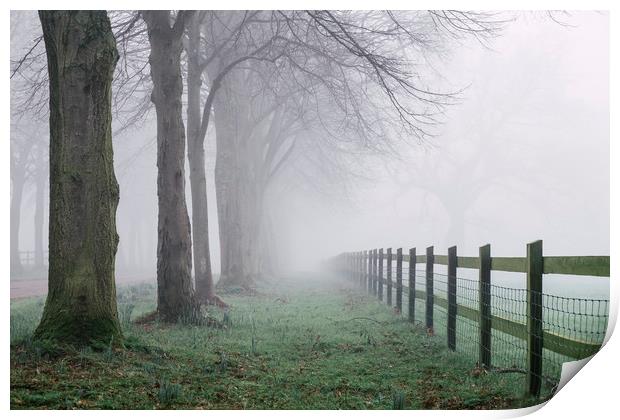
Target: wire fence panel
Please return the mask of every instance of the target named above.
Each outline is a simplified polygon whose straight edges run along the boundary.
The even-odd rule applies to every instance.
[[[542,389],[552,393],[560,378],[563,363],[588,357],[598,351],[604,339],[608,324],[609,300],[566,296],[542,292],[543,261],[548,261],[545,271],[552,272],[574,270],[579,275],[608,274],[609,268],[595,264],[609,264],[609,257],[542,257],[542,242],[530,243],[532,254],[525,258],[490,258],[490,246],[481,247],[481,257],[454,257],[455,249],[451,256],[433,255],[431,246],[425,256],[416,256],[413,247],[410,254],[399,256],[403,263],[394,265],[395,255],[388,248],[387,259],[381,281],[387,285],[385,302],[401,317],[425,328],[427,333],[445,339],[447,346],[467,356],[475,364],[498,372],[520,372],[526,374],[530,394],[538,394]],[[520,267],[525,267],[529,288],[509,287],[493,284],[492,278],[481,275],[477,280],[453,274],[455,265],[465,265],[468,272],[477,264],[489,263],[489,274],[493,264],[503,271],[522,271]],[[351,279],[363,278],[368,262],[363,260],[365,254],[359,253],[362,261],[352,260],[351,271],[343,270]],[[452,264],[451,278],[441,268],[430,273],[420,267],[445,264]],[[412,309],[413,313],[396,310],[404,307]],[[490,337],[485,336],[484,328],[489,328]],[[429,291],[433,293],[430,307],[428,296]],[[414,305],[410,305],[410,296],[415,296]],[[587,266],[579,267],[578,262],[583,262]],[[410,279],[415,279],[415,285],[410,285]],[[418,265],[409,264],[412,258]],[[368,287],[368,293],[377,292]],[[402,296],[397,295],[400,288]]]

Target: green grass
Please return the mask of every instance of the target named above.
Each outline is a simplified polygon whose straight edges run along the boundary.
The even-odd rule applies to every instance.
[[[267,285],[254,297],[223,296],[233,306],[228,313],[210,308],[210,315],[223,322],[226,328],[132,323],[136,318],[155,309],[155,286],[147,285],[120,288],[118,294],[119,310],[126,340],[124,346],[113,348],[106,344],[78,349],[47,342],[35,342],[30,339],[43,307],[43,299],[28,299],[11,303],[11,408],[94,408],[127,409],[177,408],[234,409],[435,409],[510,408],[531,405],[540,402],[523,398],[524,376],[517,373],[481,373],[467,357],[447,350],[444,338],[427,335],[422,328],[394,315],[388,308],[347,284],[337,283],[334,279],[305,276]]]

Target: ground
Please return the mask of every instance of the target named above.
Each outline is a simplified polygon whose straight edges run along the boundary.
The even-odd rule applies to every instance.
[[[119,310],[126,343],[118,348],[104,342],[81,348],[63,347],[57,343],[32,341],[30,337],[43,307],[43,297],[11,301],[11,408],[76,408],[143,409],[161,408],[250,409],[494,409],[527,406],[536,402],[522,398],[524,387],[523,376],[517,373],[485,373],[464,357],[447,349],[443,338],[428,335],[422,327],[411,323],[349,284],[324,276],[301,275],[264,285],[257,296],[223,296],[232,306],[228,312],[210,308],[210,315],[221,322],[221,327],[165,325],[154,322],[138,323],[133,322],[155,309],[155,286],[151,284],[120,286],[118,292]]]

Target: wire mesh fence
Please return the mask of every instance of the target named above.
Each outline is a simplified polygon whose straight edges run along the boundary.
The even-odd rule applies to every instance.
[[[529,394],[540,395],[541,388],[553,392],[560,378],[563,363],[587,357],[595,353],[603,343],[608,324],[609,300],[558,295],[543,292],[542,277],[545,267],[541,241],[537,254],[528,247],[528,259],[498,259],[495,265],[509,271],[526,273],[526,288],[508,287],[495,284],[491,281],[491,268],[493,261],[488,247],[488,257],[463,259],[466,268],[473,269],[473,262],[479,266],[480,277],[476,279],[457,276],[456,247],[446,256],[433,256],[429,247],[426,256],[415,256],[415,250],[404,258],[400,249],[394,254],[390,248],[384,255],[382,250],[368,254],[356,253],[349,256],[344,271],[353,280],[395,309],[395,313],[425,326],[428,333],[445,338],[449,348],[463,354],[479,366],[496,371],[525,373]],[[609,257],[551,257],[554,264],[562,258],[565,266],[553,266],[554,272],[582,274],[609,277]],[[412,260],[419,265],[426,262],[426,270],[410,264]],[[436,264],[447,266],[446,270],[434,270]],[[571,266],[573,260],[580,264]]]

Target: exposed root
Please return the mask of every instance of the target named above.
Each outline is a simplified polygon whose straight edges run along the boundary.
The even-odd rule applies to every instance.
[[[158,315],[157,311],[153,311],[153,312],[145,314],[133,321],[134,324],[139,325],[150,324],[158,320]]]
[[[163,325],[188,324],[193,325],[213,327],[215,328],[222,329],[226,328],[226,326],[223,322],[218,320],[211,316],[197,313],[192,316],[185,317],[181,319],[177,323],[161,321],[158,312],[154,311],[140,317],[133,322],[134,324],[143,326],[145,329],[149,330],[153,328],[153,324],[157,322]]]
[[[204,302],[206,305],[213,306],[217,306],[218,308],[227,309],[231,306],[225,302],[217,295],[213,295],[213,296],[206,298]]]

